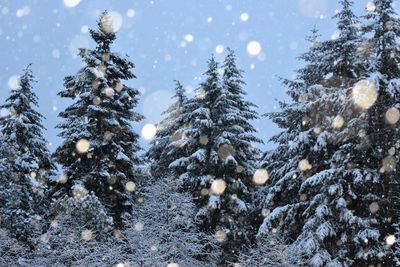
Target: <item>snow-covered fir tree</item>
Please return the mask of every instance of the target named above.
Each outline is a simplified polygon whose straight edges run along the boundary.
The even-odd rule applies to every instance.
[[[261,192],[265,205],[262,213],[266,217],[259,231],[259,236],[267,236],[271,232],[277,232],[284,238],[291,239],[292,247],[303,248],[309,259],[308,264],[312,266],[360,266],[378,263],[390,264],[390,249],[385,243],[385,232],[381,230],[382,224],[386,220],[379,210],[383,208],[380,203],[382,199],[381,192],[378,188],[384,184],[379,175],[379,168],[370,163],[368,152],[371,146],[368,130],[369,119],[368,111],[374,104],[376,95],[374,83],[365,78],[368,65],[361,65],[360,53],[356,53],[361,38],[357,36],[354,16],[350,9],[351,1],[341,1],[342,9],[337,15],[340,34],[338,39],[320,43],[303,56],[308,66],[299,71],[295,81],[284,81],[289,87],[289,94],[293,100],[291,104],[281,104],[282,112],[273,113],[268,116],[282,128],[287,129],[271,139],[279,145],[276,149],[266,154],[263,166],[268,169],[271,178],[269,183]],[[318,67],[312,72],[306,71],[313,65]],[[352,51],[344,54],[335,51]],[[320,66],[332,66],[328,68]]]
[[[181,138],[173,141],[171,145],[183,148],[186,154],[171,163],[170,167],[179,173],[182,187],[193,194],[198,211],[196,216],[197,222],[203,231],[214,231],[217,237],[225,251],[224,261],[233,261],[239,249],[251,241],[253,227],[248,219],[252,209],[250,189],[254,184],[251,179],[255,163],[259,152],[252,144],[260,141],[253,135],[255,131],[248,121],[258,117],[253,109],[254,105],[244,100],[244,93],[241,72],[236,66],[234,54],[231,50],[223,65],[224,73],[222,81],[219,72],[219,67],[213,56],[210,60],[204,81],[196,91],[195,97],[187,102],[187,110],[181,115],[180,120],[186,122],[183,128],[178,132]]]
[[[379,190],[381,197],[378,202],[380,208],[377,212],[382,219],[380,221],[380,239],[384,242],[389,237],[395,236],[395,232],[400,220],[399,206],[400,204],[400,183],[397,166],[398,165],[400,144],[395,137],[399,135],[400,131],[400,127],[398,123],[398,117],[400,105],[400,99],[399,95],[400,91],[399,83],[400,79],[400,53],[399,49],[400,25],[399,15],[395,11],[393,0],[375,0],[370,3],[365,18],[364,32],[368,42],[367,44],[372,48],[372,57],[369,63],[368,75],[370,80],[374,83],[377,93],[376,102],[368,111],[369,120],[366,131],[370,141],[370,145],[367,156],[370,165],[379,170],[379,179],[380,183],[376,186],[376,190]],[[394,244],[398,250],[398,241]],[[398,255],[396,260],[398,263],[400,259]]]
[[[303,159],[307,159],[307,154],[312,146],[310,143],[310,137],[315,140],[313,129],[306,128],[303,121],[307,122],[307,110],[303,101],[309,96],[308,88],[322,79],[324,75],[319,70],[318,65],[320,61],[318,51],[318,32],[315,28],[307,39],[311,46],[308,52],[299,57],[307,63],[303,68],[297,71],[297,75],[295,81],[287,80],[283,80],[284,85],[289,86],[288,94],[292,99],[292,103],[279,102],[282,111],[274,113],[268,114],[268,117],[281,128],[285,130],[271,139],[274,143],[278,144],[277,148],[271,151],[267,152],[263,160],[262,167],[268,170],[270,178],[266,187],[259,191],[261,201],[264,202],[262,211],[259,211],[266,217],[259,231],[259,235],[266,237],[273,228],[285,239],[296,239],[302,227],[304,220],[301,216],[301,208],[305,209],[298,202],[298,192],[301,185],[301,179],[297,179],[299,162]],[[279,223],[283,226],[278,228],[270,222],[273,218],[269,212],[281,216]]]
[[[128,254],[128,261],[135,266],[166,266],[171,263],[175,263],[181,266],[213,266],[218,256],[219,251],[213,236],[198,231],[194,218],[196,210],[190,193],[182,192],[177,192],[177,185],[178,179],[172,176],[164,175],[145,187],[142,192],[143,197],[143,201],[133,213],[132,219],[130,219],[129,227],[125,230],[127,244],[132,252],[132,254]]]
[[[98,30],[90,30],[91,36],[96,43],[96,49],[81,49],[80,55],[84,62],[84,67],[75,75],[66,77],[64,83],[65,89],[58,94],[62,97],[67,97],[76,101],[59,115],[65,120],[57,126],[62,130],[60,135],[64,140],[54,153],[54,157],[64,168],[64,173],[58,181],[57,189],[59,198],[67,193],[73,195],[76,187],[82,187],[89,192],[94,192],[104,206],[113,217],[117,225],[121,227],[121,215],[126,211],[130,211],[139,174],[138,164],[142,163],[137,153],[140,149],[137,141],[138,137],[132,127],[132,123],[140,121],[143,117],[132,110],[137,106],[139,91],[123,84],[123,80],[127,80],[135,77],[131,70],[135,66],[128,57],[111,51],[111,45],[116,38],[110,15],[105,11],[98,21]]]
[[[258,118],[257,112],[255,111],[256,105],[244,99],[247,94],[243,88],[245,85],[242,75],[243,71],[237,67],[236,58],[234,51],[228,48],[228,54],[225,59],[222,66],[223,70],[222,88],[223,92],[220,99],[218,99],[221,111],[227,111],[223,114],[219,114],[217,121],[218,134],[216,137],[216,148],[228,145],[233,147],[234,151],[234,157],[236,161],[236,172],[237,177],[244,181],[248,186],[254,182],[247,179],[252,178],[255,171],[255,167],[260,155],[260,150],[256,149],[253,145],[257,143],[262,143],[262,141],[254,135],[256,129],[252,126],[251,121]],[[223,169],[222,172],[227,171]]]
[[[58,94],[73,103],[59,114],[63,121],[58,126],[63,141],[53,155],[64,171],[56,176],[43,133],[42,116],[36,111],[38,100],[32,89],[33,76],[29,65],[0,110],[0,266],[168,266],[303,266],[322,267],[371,266],[375,267],[400,266],[400,179],[398,174],[400,121],[400,19],[395,10],[394,0],[371,0],[367,6],[366,15],[359,19],[352,11],[353,0],[337,0],[341,8],[334,12],[338,30],[330,40],[322,41],[315,28],[308,39],[312,47],[299,58],[305,63],[293,80],[283,79],[291,101],[279,103],[282,111],[266,114],[283,131],[270,139],[277,147],[265,153],[259,164],[260,151],[253,146],[260,142],[251,121],[257,118],[256,106],[247,100],[243,72],[237,66],[235,53],[228,48],[228,54],[222,64],[211,58],[203,80],[193,98],[188,98],[181,84],[176,82],[174,102],[164,113],[165,117],[157,126],[157,133],[145,157],[151,160],[151,173],[142,175],[139,153],[138,136],[132,127],[144,117],[134,111],[138,104],[139,91],[126,85],[125,81],[136,77],[132,71],[134,65],[128,57],[111,51],[116,38],[111,14],[101,13],[97,30],[89,30],[96,45],[95,49],[80,49],[83,66],[76,74],[64,78],[64,89]],[[191,42],[192,36],[186,35],[185,42]],[[241,20],[246,21],[247,13],[242,13]]]
[[[21,255],[27,255],[29,248],[24,241],[26,240],[19,241],[16,237],[25,234],[32,234],[32,228],[28,223],[30,214],[26,212],[19,214],[21,201],[20,202],[19,197],[23,196],[23,192],[21,192],[21,187],[10,182],[11,172],[11,168],[9,160],[12,156],[10,146],[4,142],[0,145],[0,256],[0,266],[7,266],[11,263],[16,263]],[[20,232],[17,236],[16,233]]]
[[[363,63],[363,58],[359,56],[360,52],[360,46],[362,46],[362,38],[360,38],[359,29],[361,24],[358,18],[351,9],[354,1],[348,0],[338,0],[342,8],[332,17],[337,20],[337,36],[334,36],[331,40],[327,40],[316,45],[318,49],[321,58],[319,62],[319,67],[324,74],[327,74],[334,78],[336,83],[335,85],[339,85],[344,82],[343,79],[354,78],[360,77],[365,71],[366,67]]]
[[[173,142],[182,139],[182,131],[185,122],[180,119],[185,112],[186,114],[186,104],[188,100],[185,94],[185,90],[179,81],[176,81],[175,93],[173,97],[175,101],[163,114],[167,117],[157,125],[157,132],[155,137],[151,142],[151,146],[147,152],[147,157],[152,160],[152,172],[156,175],[161,175],[166,173],[164,172],[169,170],[169,166],[176,158],[180,158],[184,153],[181,148],[181,146],[176,144],[172,145]]]
[[[34,231],[38,213],[43,205],[45,200],[43,194],[47,177],[52,173],[53,165],[50,160],[50,154],[47,148],[47,144],[43,136],[43,132],[44,128],[42,124],[43,116],[33,108],[38,106],[38,98],[32,90],[32,85],[34,78],[29,64],[19,80],[19,85],[17,89],[12,89],[10,95],[6,100],[5,104],[1,105],[0,109],[8,110],[8,114],[0,119],[1,143],[1,148],[0,157],[2,170],[0,177],[1,181],[0,190],[0,227],[7,229],[12,236],[24,241],[29,240]]]
[[[32,83],[36,81],[31,70],[31,64],[24,69],[24,73],[19,79],[19,84],[17,89],[11,89],[10,95],[6,100],[5,104],[0,105],[0,109],[4,109],[8,111],[8,115],[4,116],[0,121],[0,127],[2,134],[2,139],[6,142],[14,146],[17,150],[14,154],[18,155],[19,159],[11,165],[13,166],[12,172],[18,176],[29,174],[35,180],[42,181],[48,173],[54,167],[50,160],[50,154],[47,148],[47,143],[43,136],[44,127],[42,124],[43,116],[34,109],[38,106],[38,99],[36,95],[32,90]]]

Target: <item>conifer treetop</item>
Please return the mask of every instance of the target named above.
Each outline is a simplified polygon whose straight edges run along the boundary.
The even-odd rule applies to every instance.
[[[77,186],[94,193],[113,216],[120,227],[122,222],[121,216],[124,211],[129,211],[136,193],[124,185],[137,182],[141,173],[140,166],[142,160],[137,153],[141,149],[138,143],[139,135],[133,130],[132,122],[137,122],[143,119],[142,115],[134,111],[138,103],[139,91],[122,82],[136,77],[132,71],[134,65],[130,58],[111,51],[111,44],[115,39],[111,18],[107,12],[103,12],[98,21],[98,29],[89,31],[97,46],[93,49],[81,49],[80,56],[85,64],[75,75],[67,76],[64,80],[65,89],[58,93],[62,97],[72,98],[76,101],[58,115],[64,119],[57,127],[62,129],[59,135],[65,140],[56,150],[54,154],[56,160],[63,166],[67,181],[58,185],[58,192],[70,192]]]

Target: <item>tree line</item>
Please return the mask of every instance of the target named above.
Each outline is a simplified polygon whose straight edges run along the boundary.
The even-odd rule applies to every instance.
[[[63,141],[51,155],[43,135],[42,115],[36,111],[38,100],[32,89],[35,80],[29,64],[20,78],[19,88],[13,89],[1,108],[9,113],[0,119],[1,140],[0,153],[0,237],[1,265],[24,266],[236,266],[395,266],[400,263],[399,237],[399,177],[397,167],[400,146],[399,135],[400,21],[392,0],[375,0],[369,3],[363,17],[353,14],[351,0],[339,0],[341,8],[335,14],[338,32],[337,38],[321,41],[316,27],[310,32],[310,49],[298,58],[304,63],[292,80],[281,78],[291,100],[280,104],[280,110],[264,115],[283,130],[270,139],[277,147],[263,153],[256,145],[263,143],[252,124],[259,117],[256,105],[247,100],[243,71],[237,66],[235,52],[230,49],[222,63],[210,57],[203,81],[197,88],[193,97],[188,96],[180,82],[176,81],[174,103],[167,109],[148,150],[142,157],[137,134],[131,126],[144,118],[135,111],[139,100],[139,91],[123,83],[136,77],[133,72],[134,64],[128,57],[110,50],[116,38],[110,17],[106,11],[99,17],[97,29],[89,30],[96,49],[81,49],[79,55],[85,65],[75,74],[64,78],[64,88],[58,95],[72,100],[72,104],[58,115],[62,120],[57,126]]]

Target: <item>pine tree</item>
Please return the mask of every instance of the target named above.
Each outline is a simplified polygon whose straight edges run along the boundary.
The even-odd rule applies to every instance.
[[[380,238],[383,242],[389,236],[394,236],[400,221],[399,203],[400,195],[400,181],[396,171],[399,157],[398,149],[400,146],[399,142],[394,137],[399,135],[400,129],[398,122],[398,111],[400,100],[399,95],[400,89],[399,85],[400,71],[400,55],[398,38],[400,37],[400,21],[398,15],[394,9],[394,5],[392,0],[375,0],[370,3],[367,12],[365,16],[366,22],[363,29],[367,38],[372,35],[368,40],[368,44],[372,47],[372,58],[369,62],[368,77],[374,82],[377,92],[377,96],[375,104],[368,111],[369,120],[366,131],[371,143],[368,152],[369,164],[380,171],[379,178],[380,183],[376,188],[382,197],[378,202],[380,208],[378,212],[380,219]],[[390,264],[392,255],[385,255],[385,258]],[[398,242],[395,243],[396,249],[399,247]]]
[[[143,202],[133,213],[132,218],[129,223],[130,227],[125,231],[127,243],[130,247],[129,251],[133,252],[129,257],[131,264],[142,266],[166,266],[170,263],[175,263],[181,266],[212,266],[219,254],[212,236],[199,232],[194,220],[195,210],[195,206],[192,200],[190,193],[182,192],[177,192],[177,180],[175,176],[164,175],[151,184],[147,185],[143,190]]]
[[[45,139],[43,137],[42,115],[33,109],[38,106],[38,98],[32,90],[32,84],[34,78],[29,64],[20,79],[18,88],[11,90],[11,94],[6,100],[5,104],[0,106],[0,109],[5,109],[9,111],[9,114],[0,120],[1,140],[1,159],[4,170],[1,175],[0,206],[1,225],[10,231],[13,236],[23,241],[29,240],[34,231],[35,217],[40,210],[44,200],[43,196],[47,175],[51,174],[54,166],[50,160],[50,156]]]
[[[363,28],[365,34],[371,33],[373,36],[367,41],[373,45],[376,56],[372,58],[370,72],[380,73],[386,77],[389,80],[399,77],[400,73],[400,69],[398,63],[400,59],[399,58],[398,44],[396,38],[399,34],[399,20],[393,6],[393,0],[373,0],[370,4],[365,16],[366,22]]]
[[[312,146],[311,140],[315,140],[313,129],[309,129],[305,124],[309,121],[307,109],[305,101],[312,95],[311,86],[319,83],[324,76],[318,67],[320,60],[318,48],[319,44],[318,37],[318,31],[313,29],[310,37],[307,38],[311,45],[309,51],[304,54],[299,58],[307,63],[303,68],[297,71],[296,80],[292,81],[287,79],[283,80],[283,84],[288,87],[288,94],[292,99],[292,103],[279,102],[282,111],[268,114],[268,117],[281,128],[285,130],[270,139],[271,141],[278,144],[277,148],[266,153],[261,166],[268,170],[270,179],[266,187],[259,190],[260,197],[258,197],[263,204],[262,215],[266,217],[259,231],[259,235],[266,235],[273,227],[269,221],[273,219],[270,216],[270,211],[276,212],[281,210],[284,214],[288,213],[288,220],[282,217],[283,224],[282,229],[277,229],[284,239],[295,239],[301,230],[301,226],[299,222],[301,211],[297,211],[301,208],[298,202],[298,192],[301,185],[301,179],[297,179],[298,175],[298,164],[303,159],[307,159],[307,155]],[[305,223],[302,219],[300,223]],[[282,210],[284,206],[286,210]]]
[[[0,143],[0,256],[0,266],[7,266],[11,264],[17,264],[18,258],[27,255],[27,252],[30,248],[23,242],[19,241],[15,236],[19,237],[26,233],[32,234],[32,228],[28,225],[22,225],[29,220],[29,216],[26,212],[19,214],[16,212],[20,211],[19,203],[20,205],[19,197],[22,195],[19,187],[10,182],[11,172],[11,165],[10,161],[11,153],[9,145],[4,142]]]
[[[369,122],[368,110],[374,103],[374,88],[373,83],[365,79],[367,66],[360,65],[360,55],[354,51],[359,42],[355,31],[356,27],[346,22],[356,22],[350,9],[351,1],[342,1],[343,10],[338,13],[340,34],[338,39],[320,43],[317,48],[312,47],[305,58],[312,60],[305,69],[315,66],[314,72],[318,78],[309,79],[304,73],[314,73],[300,70],[296,82],[284,81],[289,87],[289,93],[293,99],[293,103],[281,105],[283,111],[269,115],[273,121],[286,130],[272,139],[279,147],[265,155],[264,165],[269,171],[271,179],[268,185],[261,192],[265,205],[262,212],[265,218],[259,232],[259,236],[267,235],[271,232],[277,232],[285,238],[292,239],[291,246],[295,248],[303,248],[309,259],[308,264],[312,266],[360,266],[382,262],[388,265],[387,256],[390,250],[383,242],[385,234],[380,230],[382,218],[378,211],[381,197],[379,187],[381,180],[377,168],[370,164],[368,152],[370,145],[367,127]],[[334,51],[353,51],[341,55]],[[333,62],[338,62],[330,68],[324,68]]]
[[[361,46],[363,41],[359,33],[360,23],[357,16],[353,12],[351,8],[354,2],[350,0],[340,0],[339,2],[342,8],[332,17],[337,20],[337,24],[338,36],[330,40],[322,42],[318,48],[319,53],[322,57],[319,63],[319,67],[323,73],[329,74],[332,76],[324,78],[334,78],[337,83],[341,83],[346,82],[346,79],[357,78],[361,76],[365,71],[366,67],[362,59],[359,55]],[[332,80],[330,85],[332,86]]]
[[[76,187],[82,187],[86,190],[95,194],[113,217],[118,227],[122,224],[121,215],[125,212],[130,211],[134,194],[135,186],[139,176],[138,165],[141,161],[137,154],[140,148],[137,141],[139,136],[133,131],[131,123],[140,121],[143,116],[133,111],[138,102],[139,91],[121,83],[124,80],[135,78],[131,70],[134,66],[128,57],[112,52],[110,47],[116,38],[115,33],[112,28],[110,15],[105,11],[98,21],[98,30],[90,30],[91,36],[98,46],[93,50],[82,49],[80,55],[86,65],[75,75],[66,77],[64,83],[65,89],[58,94],[62,97],[76,99],[74,103],[59,115],[65,120],[57,126],[62,130],[60,136],[65,140],[54,153],[54,157],[64,168],[65,175],[60,180],[57,187],[58,197],[62,197],[65,193],[73,194]]]
[[[220,79],[218,64],[213,57],[209,62],[205,80],[196,91],[196,97],[188,101],[186,110],[179,120],[187,122],[180,132],[182,138],[172,144],[183,148],[186,153],[185,157],[180,157],[170,164],[171,168],[178,171],[183,188],[193,194],[198,210],[196,217],[198,223],[203,231],[215,232],[225,251],[225,258],[221,261],[232,261],[236,258],[239,248],[250,242],[253,229],[248,217],[252,210],[250,191],[253,184],[249,176],[253,174],[255,169],[254,165],[259,152],[252,144],[260,141],[251,134],[255,131],[248,121],[257,117],[252,104],[243,99],[244,91],[241,87],[244,83],[241,76],[241,71],[237,69],[234,55],[232,50],[223,64],[224,72],[223,80]]]
[[[234,148],[234,156],[237,163],[236,172],[239,178],[245,182],[249,186],[252,182],[245,179],[252,177],[255,171],[255,167],[259,159],[260,151],[253,146],[254,143],[263,143],[260,139],[254,136],[256,129],[249,123],[253,120],[258,119],[258,115],[255,109],[257,106],[250,102],[245,100],[244,97],[247,93],[241,88],[245,85],[242,74],[244,72],[238,68],[236,64],[236,57],[234,51],[228,48],[228,54],[222,66],[223,70],[223,90],[226,95],[222,95],[220,101],[221,109],[227,112],[223,114],[219,114],[218,125],[217,148],[228,144]]]
[[[181,131],[184,126],[184,121],[179,119],[186,113],[186,104],[188,100],[185,94],[184,89],[180,82],[176,80],[175,95],[172,97],[177,100],[163,113],[166,117],[157,127],[157,132],[155,137],[151,144],[151,146],[146,155],[152,160],[152,170],[155,175],[163,175],[168,169],[170,164],[177,158],[181,157],[183,153],[181,146],[176,144],[172,145],[173,142],[181,139]]]

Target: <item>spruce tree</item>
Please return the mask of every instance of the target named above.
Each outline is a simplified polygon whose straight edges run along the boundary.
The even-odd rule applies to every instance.
[[[234,156],[237,163],[236,168],[237,176],[249,186],[253,182],[248,180],[249,177],[253,177],[255,171],[255,167],[259,159],[260,151],[252,145],[256,143],[263,143],[260,139],[254,136],[256,130],[251,124],[252,120],[258,119],[258,115],[255,109],[256,105],[244,99],[247,94],[242,87],[246,85],[243,80],[242,71],[236,66],[236,57],[234,51],[228,48],[228,54],[225,59],[222,66],[223,70],[223,91],[225,95],[221,95],[220,104],[222,110],[227,112],[223,114],[219,114],[218,121],[218,127],[217,146],[220,147],[228,144],[234,148]]]
[[[338,36],[332,39],[322,42],[318,48],[321,58],[319,63],[319,67],[324,74],[331,75],[324,78],[335,78],[335,81],[341,83],[346,82],[347,79],[360,77],[365,71],[366,67],[362,59],[359,55],[363,40],[360,36],[359,31],[361,24],[358,18],[351,9],[354,1],[348,0],[338,0],[342,8],[332,17],[337,20],[337,24]]]
[[[20,198],[25,195],[20,191],[21,187],[11,182],[11,164],[9,159],[12,157],[10,145],[5,143],[4,139],[0,139],[3,141],[0,145],[0,256],[0,266],[7,266],[11,264],[17,264],[18,258],[26,255],[30,248],[24,242],[27,234],[32,234],[32,228],[29,224],[30,220],[30,210],[26,211],[21,211],[20,203],[21,204]],[[25,238],[21,238],[24,234]]]
[[[260,192],[265,204],[262,212],[265,218],[259,232],[259,236],[267,235],[271,232],[276,232],[291,241],[292,248],[302,248],[309,258],[308,264],[312,266],[360,266],[382,262],[388,264],[390,250],[384,243],[385,234],[381,230],[382,215],[378,212],[381,191],[377,189],[381,184],[379,169],[370,164],[368,152],[371,145],[367,129],[369,121],[368,110],[374,105],[374,83],[365,79],[367,64],[361,65],[360,55],[355,52],[360,40],[357,36],[354,17],[350,9],[351,1],[341,1],[343,9],[337,15],[340,34],[338,39],[320,43],[317,47],[312,47],[305,58],[311,60],[305,69],[315,66],[316,79],[309,79],[304,69],[299,71],[297,81],[286,81],[294,103],[280,105],[283,111],[269,115],[272,120],[286,130],[272,139],[279,147],[265,155],[264,166],[268,169],[271,178],[269,184]],[[335,51],[353,51],[343,55]]]
[[[167,117],[157,125],[157,132],[155,138],[152,140],[150,148],[146,154],[148,158],[152,160],[151,168],[154,175],[163,175],[168,169],[170,164],[177,158],[181,157],[184,154],[180,147],[182,146],[172,142],[182,139],[181,132],[184,126],[184,121],[180,120],[183,114],[186,113],[186,105],[188,100],[183,87],[179,81],[176,81],[175,93],[173,97],[176,101],[163,113]]]
[[[283,84],[288,87],[288,95],[293,99],[291,103],[280,102],[281,111],[273,113],[267,114],[271,120],[284,130],[277,135],[272,137],[271,141],[277,144],[277,148],[267,152],[262,161],[262,167],[268,170],[270,178],[266,187],[262,188],[258,191],[260,201],[264,202],[262,211],[262,215],[266,216],[264,222],[259,231],[259,235],[267,234],[272,228],[269,215],[270,211],[274,212],[281,210],[284,206],[286,211],[291,215],[287,221],[283,218],[284,224],[278,232],[286,239],[295,239],[297,234],[301,231],[301,225],[299,224],[300,214],[298,202],[298,193],[301,183],[301,179],[292,179],[298,177],[298,165],[301,160],[307,158],[307,154],[311,148],[310,139],[315,141],[313,129],[308,129],[305,124],[310,120],[307,118],[308,113],[304,103],[312,94],[309,89],[312,85],[318,84],[324,76],[318,67],[320,60],[318,48],[319,44],[318,36],[318,31],[313,29],[310,36],[306,38],[310,43],[310,49],[300,57],[307,64],[301,69],[297,70],[297,75],[294,81],[284,79]]]
[[[238,250],[246,244],[250,243],[253,229],[248,217],[252,210],[250,190],[253,185],[251,177],[255,169],[254,165],[259,152],[253,145],[258,139],[253,136],[254,128],[249,124],[249,120],[257,118],[257,114],[253,110],[253,105],[243,99],[244,93],[242,89],[243,83],[240,70],[236,67],[234,53],[231,51],[224,63],[224,75],[221,82],[218,64],[213,57],[209,62],[204,81],[196,91],[196,96],[188,101],[186,111],[179,120],[187,122],[181,131],[182,138],[173,142],[184,149],[186,154],[171,163],[170,167],[179,172],[182,187],[193,194],[198,210],[196,217],[202,231],[210,231],[215,233],[225,251],[225,255],[222,261],[231,261],[235,260]]]
[[[29,64],[20,78],[18,88],[11,90],[10,96],[6,99],[6,103],[0,106],[0,109],[4,109],[8,110],[8,115],[0,119],[1,141],[1,159],[4,170],[1,174],[0,207],[0,214],[1,218],[0,225],[9,230],[12,235],[23,241],[29,240],[34,231],[35,222],[37,222],[36,216],[44,202],[43,191],[45,187],[47,176],[51,174],[54,166],[50,160],[50,154],[47,148],[47,144],[43,136],[43,132],[44,128],[42,124],[43,116],[33,108],[38,106],[38,98],[32,90],[32,82],[35,81]]]
[[[380,183],[376,186],[376,190],[379,190],[381,197],[378,202],[380,208],[378,212],[380,219],[380,238],[383,242],[388,238],[394,237],[400,221],[399,203],[400,195],[400,182],[397,172],[397,168],[399,156],[398,150],[400,146],[399,142],[395,137],[399,135],[400,129],[398,122],[399,105],[400,101],[399,95],[400,91],[399,83],[400,73],[400,55],[398,38],[400,37],[400,22],[399,17],[394,8],[394,4],[392,0],[375,0],[370,3],[365,16],[366,22],[363,29],[369,45],[372,49],[372,57],[369,61],[368,77],[374,82],[377,92],[376,103],[368,110],[368,126],[366,130],[370,140],[370,146],[368,152],[369,164],[380,171],[379,178]],[[385,259],[389,264],[393,255],[385,255]],[[398,250],[398,241],[394,244],[389,244]],[[396,262],[400,261],[397,255]]]
[[[59,95],[76,101],[58,116],[65,120],[57,126],[62,130],[59,136],[64,139],[63,143],[58,147],[54,154],[55,159],[64,167],[64,174],[57,185],[58,197],[62,197],[67,193],[73,195],[81,188],[95,194],[113,217],[117,226],[122,226],[121,214],[130,211],[135,191],[135,184],[139,177],[138,165],[141,161],[137,153],[140,149],[137,141],[138,137],[132,127],[132,122],[137,122],[143,119],[141,115],[133,111],[138,102],[139,91],[121,83],[126,80],[136,77],[131,70],[134,66],[128,57],[111,51],[111,45],[117,37],[113,30],[110,15],[105,11],[98,21],[98,30],[90,30],[91,36],[96,43],[96,49],[81,49],[80,55],[84,63],[84,67],[80,69],[76,75],[66,77],[64,83],[65,89]]]

